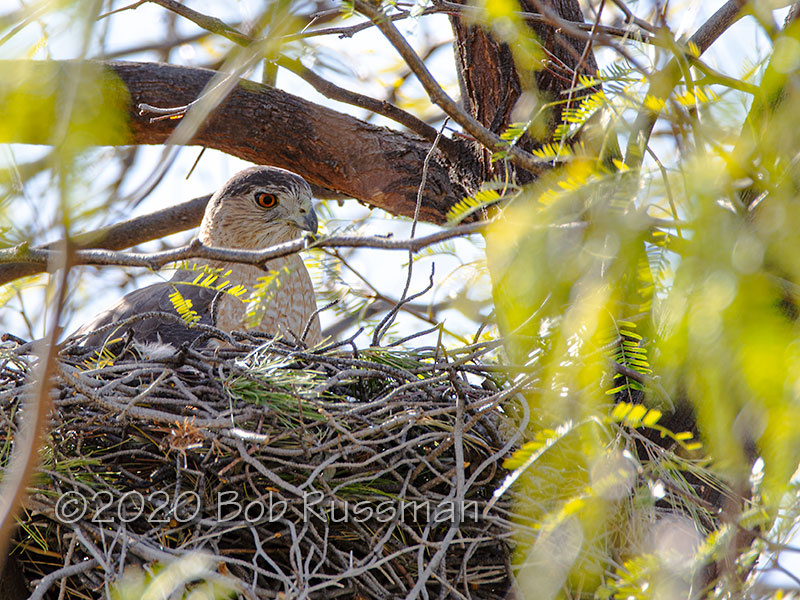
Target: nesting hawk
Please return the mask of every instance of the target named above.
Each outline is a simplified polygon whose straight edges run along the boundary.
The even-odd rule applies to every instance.
[[[257,266],[202,260],[197,263],[222,272],[232,285],[239,284],[249,290],[241,297],[193,284],[202,271],[181,269],[170,280],[133,291],[74,334],[84,345],[99,346],[111,339],[122,337],[130,330],[139,343],[167,343],[174,346],[196,339],[202,332],[174,319],[153,317],[99,333],[91,333],[102,326],[148,312],[176,313],[175,292],[180,292],[179,298],[188,299],[201,322],[226,331],[247,329],[245,317],[249,310],[250,330],[281,336],[292,341],[300,338],[307,326],[306,342],[313,345],[321,340],[321,332],[311,279],[301,258],[295,254],[267,261],[265,270]],[[207,205],[198,236],[203,244],[215,247],[255,250],[299,238],[303,230],[315,233],[319,224],[312,206],[312,193],[307,181],[295,174],[275,167],[253,167],[237,173],[217,191]],[[253,327],[253,318],[261,320]],[[242,301],[250,298],[257,298],[252,302]],[[253,311],[254,301],[259,303]]]

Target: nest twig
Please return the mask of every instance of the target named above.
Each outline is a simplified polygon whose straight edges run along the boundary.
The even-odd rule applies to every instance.
[[[80,347],[63,349],[58,380],[53,384],[53,426],[41,473],[24,516],[14,554],[37,597],[96,598],[107,585],[118,581],[126,567],[170,560],[196,550],[211,558],[217,574],[244,598],[401,597],[414,592],[430,597],[501,598],[509,589],[510,506],[501,501],[485,515],[481,512],[505,474],[500,463],[519,442],[519,432],[498,408],[514,391],[495,385],[493,370],[480,361],[487,348],[475,347],[447,358],[434,348],[406,352],[381,349],[312,351],[260,336],[240,334],[230,346],[199,350],[187,346],[165,359],[145,359],[128,349],[118,358]],[[29,387],[27,360],[8,349],[0,373],[0,415],[8,444],[18,425],[16,408]]]

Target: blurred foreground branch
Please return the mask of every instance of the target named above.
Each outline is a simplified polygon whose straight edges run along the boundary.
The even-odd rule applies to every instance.
[[[419,136],[376,126],[266,85],[242,79],[191,139],[188,143],[215,149],[251,162],[282,167],[302,175],[319,192],[354,198],[397,215],[413,216],[420,170],[431,144]],[[0,130],[0,143],[54,144],[56,131],[50,122],[40,116],[30,123],[21,119],[13,99],[22,94],[48,99],[57,106],[67,82],[79,76],[86,82],[84,94],[78,101],[89,112],[100,96],[106,103],[116,103],[124,113],[117,128],[97,127],[79,141],[88,145],[165,144],[181,119],[153,120],[140,116],[138,106],[171,107],[190,105],[204,94],[216,71],[170,65],[126,62],[0,61],[0,122],[25,123]],[[477,177],[471,170],[470,154],[464,147],[464,156],[455,161],[437,152],[430,163],[428,186],[419,215],[423,221],[444,223],[448,210],[476,187]],[[460,142],[452,141],[448,146],[457,147]]]

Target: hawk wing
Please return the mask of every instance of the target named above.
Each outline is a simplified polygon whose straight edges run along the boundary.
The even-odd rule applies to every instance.
[[[154,284],[134,291],[126,295],[114,305],[77,330],[69,337],[86,346],[102,346],[106,341],[124,337],[131,331],[135,340],[141,343],[163,343],[179,347],[182,343],[193,341],[203,333],[197,328],[190,327],[186,322],[156,316],[150,317],[97,333],[91,333],[99,328],[109,324],[124,321],[136,315],[151,312],[161,312],[179,316],[169,296],[177,290],[185,300],[191,300],[191,308],[200,318],[200,323],[214,326],[216,320],[212,315],[212,305],[216,296],[221,293],[216,290],[181,282],[182,277],[176,276],[172,281]]]

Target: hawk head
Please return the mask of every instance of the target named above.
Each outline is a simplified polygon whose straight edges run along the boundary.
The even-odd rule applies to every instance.
[[[259,166],[239,172],[222,186],[209,201],[200,227],[199,238],[204,244],[219,247],[246,249],[257,249],[299,238],[303,230],[316,233],[318,222],[312,204],[312,190],[302,177],[280,168]]]

